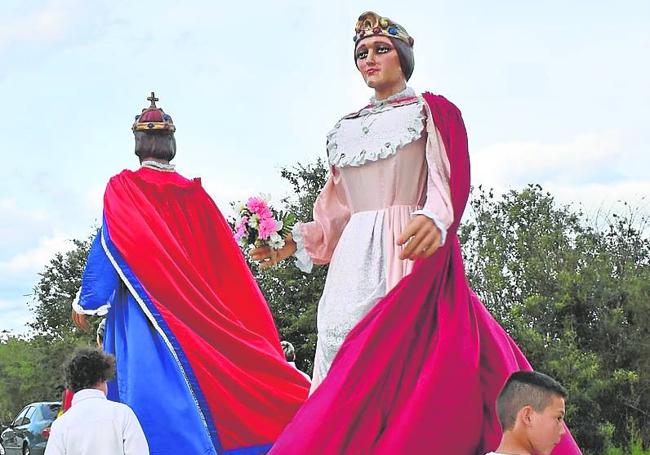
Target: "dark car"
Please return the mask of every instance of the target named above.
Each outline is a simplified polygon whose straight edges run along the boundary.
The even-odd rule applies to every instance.
[[[57,402],[38,402],[27,405],[17,416],[8,428],[4,429],[0,436],[0,443],[5,451],[6,455],[43,455],[46,447],[47,440],[49,436],[51,424],[55,419],[60,408],[61,404]],[[0,449],[0,454],[2,454],[2,449]]]

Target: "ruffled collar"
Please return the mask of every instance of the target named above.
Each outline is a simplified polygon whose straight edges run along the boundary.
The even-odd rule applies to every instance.
[[[417,96],[414,90],[407,86],[405,89],[399,92],[384,99],[379,100],[374,96],[370,98],[369,103],[369,107],[373,107],[388,104],[392,102],[406,98],[413,98]]]
[[[422,135],[426,119],[422,100],[415,93],[412,89],[408,88],[383,100],[379,100],[379,104],[371,105],[364,108],[339,120],[327,136],[327,147],[329,162],[334,167],[360,166],[368,162],[387,158],[393,155],[404,146],[419,139]]]
[[[162,163],[157,161],[151,160],[146,160],[141,162],[141,167],[148,168],[156,170],[170,172],[174,172],[175,168],[175,164],[166,163]]]

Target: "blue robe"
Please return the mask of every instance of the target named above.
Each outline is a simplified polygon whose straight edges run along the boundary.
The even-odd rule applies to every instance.
[[[106,314],[106,325],[104,337],[104,350],[116,357],[116,378],[109,382],[109,399],[129,405],[133,409],[141,424],[147,438],[152,455],[191,454],[217,454],[210,432],[204,423],[201,414],[180,367],[161,336],[149,321],[136,300],[127,289],[102,246],[100,229],[91,247],[77,305],[87,314]]]

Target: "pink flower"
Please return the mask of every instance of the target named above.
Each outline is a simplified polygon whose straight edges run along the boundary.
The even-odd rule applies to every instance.
[[[246,204],[247,208],[253,213],[256,213],[261,216],[263,211],[267,210],[270,211],[266,202],[262,198],[258,197],[250,197]]]
[[[261,220],[266,219],[273,218],[273,214],[271,210],[267,205],[266,207],[262,207],[258,213],[259,216]]]
[[[263,240],[267,240],[277,229],[277,222],[272,218],[265,218],[260,220],[258,230],[259,234],[258,235],[259,239]]]
[[[240,221],[236,224],[235,229],[236,231],[234,236],[236,241],[240,241],[239,240],[247,235],[247,229],[248,217],[245,216],[240,219]]]

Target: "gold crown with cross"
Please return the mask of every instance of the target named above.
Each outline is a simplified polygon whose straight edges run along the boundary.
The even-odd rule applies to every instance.
[[[151,91],[151,96],[146,99],[151,102],[148,108],[143,108],[141,114],[135,116],[135,120],[132,126],[133,132],[138,131],[166,133],[174,133],[176,128],[171,117],[164,112],[162,108],[157,107],[155,103],[160,99],[155,97],[155,93]]]

